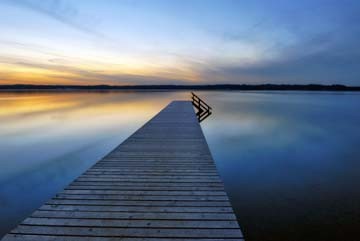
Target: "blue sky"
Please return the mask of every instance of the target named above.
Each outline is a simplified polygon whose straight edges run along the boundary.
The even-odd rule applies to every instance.
[[[184,84],[245,83],[249,84],[268,83],[306,84],[310,83],[360,85],[360,25],[360,2],[353,0],[334,1],[330,0],[299,1],[245,0],[229,1],[223,0],[141,1],[119,0],[1,0],[0,5],[0,83],[5,84],[23,83],[52,84]]]

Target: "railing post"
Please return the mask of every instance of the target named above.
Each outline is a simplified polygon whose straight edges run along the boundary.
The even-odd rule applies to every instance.
[[[208,105],[195,94],[192,92],[191,91],[192,97],[192,102],[193,106],[197,109],[197,113],[196,114],[198,118],[198,121],[201,122],[206,119],[210,114],[211,116],[211,107]]]

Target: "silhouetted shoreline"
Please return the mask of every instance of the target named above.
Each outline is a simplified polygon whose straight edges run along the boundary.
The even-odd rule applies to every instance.
[[[266,84],[254,85],[242,84],[238,85],[232,84],[199,85],[121,85],[123,86],[117,85],[30,85],[16,84],[14,85],[0,85],[0,90],[7,91],[23,91],[40,90],[63,91],[69,91],[84,90],[88,91],[97,90],[215,90],[226,90],[230,91],[235,90],[251,91],[255,90],[260,91],[264,90],[287,91],[360,91],[360,86],[331,85],[319,85],[317,84],[301,85],[273,84]]]

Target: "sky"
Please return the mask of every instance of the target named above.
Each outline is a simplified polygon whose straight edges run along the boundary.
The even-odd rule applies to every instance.
[[[360,85],[360,0],[305,0],[301,1],[281,0],[115,0],[0,0],[0,84],[65,84],[88,85],[105,84],[120,85],[155,84],[259,84],[265,83],[284,84],[331,84]]]

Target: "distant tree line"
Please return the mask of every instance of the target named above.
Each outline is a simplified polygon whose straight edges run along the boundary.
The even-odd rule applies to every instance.
[[[13,85],[0,85],[0,90],[56,90],[60,91],[73,90],[231,90],[275,90],[284,91],[288,90],[317,91],[360,91],[360,86],[333,85],[325,85],[315,84],[301,85],[279,84],[261,84],[257,85],[241,84],[225,84],[203,85],[36,85],[18,84]]]

